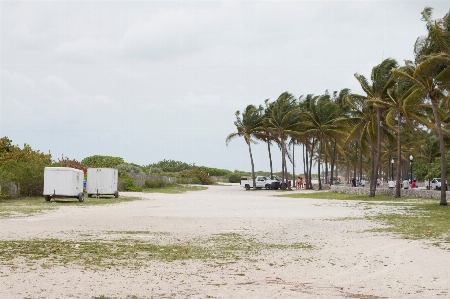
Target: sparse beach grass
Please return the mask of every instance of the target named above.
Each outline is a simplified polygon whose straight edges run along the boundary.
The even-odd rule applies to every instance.
[[[162,261],[167,262],[189,260],[213,260],[219,264],[237,260],[254,258],[265,250],[290,250],[313,249],[312,245],[306,243],[284,244],[277,244],[261,242],[250,236],[233,233],[214,234],[207,238],[198,238],[183,242],[168,236],[168,244],[155,244],[136,239],[132,235],[140,235],[144,233],[152,234],[152,232],[136,231],[123,231],[125,237],[113,240],[77,241],[67,241],[56,239],[4,240],[0,242],[0,261],[4,264],[14,267],[16,259],[23,260],[27,263],[48,268],[73,264],[96,270],[126,267],[132,269],[138,269],[146,265],[150,261]],[[167,236],[166,233],[156,232],[157,235]],[[116,234],[120,232],[111,232]]]
[[[179,194],[184,193],[188,191],[200,191],[208,189],[206,188],[208,187],[194,185],[196,186],[188,185],[173,184],[169,184],[167,185],[162,187],[154,188],[145,188],[141,191],[147,193],[158,193],[175,194]]]
[[[316,192],[318,193],[280,195],[280,197],[305,198],[339,200],[350,200],[359,201],[368,205],[379,205],[397,207],[402,207],[402,214],[397,210],[390,212],[384,212],[364,217],[367,219],[379,222],[385,225],[385,227],[371,230],[378,232],[390,232],[399,234],[408,239],[424,239],[431,240],[433,244],[442,248],[450,250],[450,210],[448,206],[440,206],[438,200],[426,198],[409,198],[407,197],[397,198],[387,195],[376,195],[374,198],[367,195],[359,195],[331,192]]]
[[[81,204],[76,198],[59,198],[53,199],[49,202],[45,201],[44,197],[26,197],[14,199],[4,199],[0,200],[0,218],[21,217],[30,216],[40,214],[57,209],[61,206],[74,206],[81,207],[97,205],[113,204],[141,200],[139,197],[126,197],[120,196],[119,198],[115,198],[112,196],[102,196],[98,198],[95,197],[89,198],[85,195],[85,200]]]

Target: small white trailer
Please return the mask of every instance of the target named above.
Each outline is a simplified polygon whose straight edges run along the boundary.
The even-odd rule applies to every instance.
[[[74,168],[64,167],[45,167],[44,172],[44,186],[43,195],[45,196],[45,200],[50,202],[51,198],[64,197],[70,197],[77,198],[80,202],[84,202],[83,187],[83,183],[84,175],[83,171]]]
[[[119,197],[117,186],[118,184],[118,170],[111,168],[87,168],[87,175],[86,190],[89,198],[93,195],[99,196],[100,195],[114,195],[115,199]]]

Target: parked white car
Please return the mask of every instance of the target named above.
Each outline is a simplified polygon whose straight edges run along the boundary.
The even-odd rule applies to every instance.
[[[281,187],[281,183],[279,180],[275,179],[273,180],[268,177],[264,176],[257,176],[256,179],[256,188],[259,189],[266,188],[264,189],[270,190],[268,189],[273,189],[277,190]],[[241,187],[243,187],[247,190],[254,187],[253,186],[253,181],[251,177],[250,178],[244,177],[246,178],[241,178]]]
[[[441,178],[433,178],[430,183],[430,190],[441,190]],[[428,182],[426,180],[425,184],[427,188],[428,186]]]

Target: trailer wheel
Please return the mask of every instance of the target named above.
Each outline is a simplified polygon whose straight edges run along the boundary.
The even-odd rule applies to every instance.
[[[79,193],[77,199],[78,197],[79,202],[84,202],[84,194],[81,192]]]
[[[46,202],[50,201],[51,198],[50,195],[46,195],[45,197],[45,201],[48,201]]]
[[[249,184],[246,184],[245,187],[246,190],[250,190],[250,188]]]
[[[114,193],[114,197],[117,198],[119,197],[119,195],[118,191],[115,191]]]

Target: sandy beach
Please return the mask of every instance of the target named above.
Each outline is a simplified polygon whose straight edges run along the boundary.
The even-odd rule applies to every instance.
[[[58,239],[70,242],[92,241],[105,242],[121,238],[129,231],[128,237],[151,243],[164,244],[199,244],[211,237],[230,234],[259,244],[262,249],[234,260],[220,259],[192,259],[172,261],[149,260],[139,267],[105,268],[95,269],[76,264],[55,264],[50,267],[42,267],[42,261],[13,260],[13,264],[4,262],[0,264],[0,298],[90,298],[102,296],[109,298],[352,298],[368,299],[389,298],[450,298],[450,252],[433,246],[431,241],[408,240],[396,235],[371,231],[381,225],[361,218],[366,215],[397,208],[386,206],[368,206],[355,202],[275,197],[280,191],[261,190],[257,192],[247,191],[237,186],[209,186],[207,190],[177,194],[139,193],[123,193],[122,196],[140,196],[143,200],[112,205],[96,206],[67,206],[39,215],[4,219],[0,219],[0,235],[2,240]],[[290,248],[289,244],[304,244],[306,248]],[[133,232],[148,232],[148,234],[133,234]],[[310,192],[302,190],[293,192]]]

